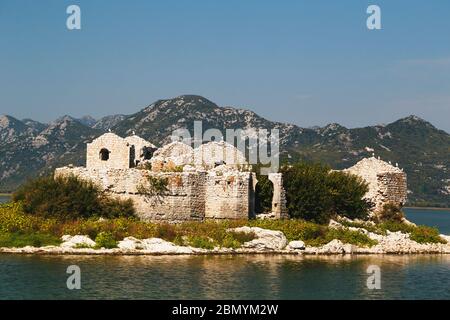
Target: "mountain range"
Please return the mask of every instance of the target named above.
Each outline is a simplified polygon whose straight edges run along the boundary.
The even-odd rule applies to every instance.
[[[227,129],[246,129],[250,128],[279,129],[282,161],[319,161],[337,169],[347,168],[363,158],[374,154],[384,160],[399,164],[408,175],[409,205],[441,206],[450,207],[450,179],[448,165],[450,161],[450,135],[446,132],[438,129],[428,122],[414,115],[403,118],[386,125],[377,125],[350,129],[335,123],[320,127],[302,128],[295,125],[270,121],[249,110],[230,107],[220,107],[204,97],[193,95],[184,95],[172,99],[158,100],[147,107],[131,115],[110,115],[97,120],[89,116],[78,119],[66,115],[50,123],[46,124],[29,119],[20,120],[8,115],[0,116],[0,192],[11,192],[27,179],[35,176],[49,173],[57,167],[69,164],[85,165],[85,157],[86,143],[109,130],[121,136],[126,136],[134,132],[156,145],[160,146],[168,142],[171,134],[175,129],[186,128],[192,131],[194,120],[201,120],[203,129],[216,128],[223,132]]]

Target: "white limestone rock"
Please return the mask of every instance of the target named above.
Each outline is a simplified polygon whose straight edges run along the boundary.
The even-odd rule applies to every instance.
[[[304,250],[305,248],[305,243],[302,241],[292,241],[288,243],[287,249],[296,250]]]
[[[147,253],[170,254],[190,254],[195,252],[192,247],[178,246],[172,243],[159,238],[151,238],[142,240],[143,250]]]
[[[89,247],[93,247],[96,245],[95,241],[91,240],[88,236],[84,235],[77,235],[73,236],[67,235],[63,235],[61,238],[63,242],[64,243],[61,243],[60,247],[67,248],[74,248],[80,246]]]
[[[342,241],[335,239],[320,247],[306,247],[304,252],[308,254],[323,254],[327,255],[336,254],[351,254],[357,250],[357,248],[350,244],[344,244]]]
[[[450,245],[450,236],[448,235],[440,234],[440,237],[448,242],[446,243]]]
[[[335,239],[334,239],[320,248],[321,253],[330,254],[334,254],[341,253],[341,254],[345,253],[344,245],[342,241]]]
[[[120,241],[118,243],[118,248],[124,250],[140,250],[144,249],[144,247],[141,240],[138,239],[133,237],[127,237]]]
[[[287,244],[287,240],[283,232],[279,231],[270,230],[264,229],[257,227],[251,227],[245,226],[243,227],[235,228],[230,230],[235,232],[254,233],[256,238],[250,241],[243,244],[241,248],[249,248],[254,249],[259,251],[272,250],[281,250],[285,248]]]
[[[342,228],[343,226],[342,224],[332,219],[330,219],[328,227],[329,226],[331,228]]]

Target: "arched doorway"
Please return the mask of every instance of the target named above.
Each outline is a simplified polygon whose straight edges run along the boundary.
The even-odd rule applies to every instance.
[[[264,213],[268,213],[272,212],[272,204],[274,187],[272,181],[270,181],[267,175],[257,175],[257,183],[255,187],[255,213],[258,214]]]

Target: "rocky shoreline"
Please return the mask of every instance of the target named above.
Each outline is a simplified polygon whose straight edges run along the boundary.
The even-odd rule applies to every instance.
[[[244,243],[241,247],[236,249],[224,248],[205,249],[188,246],[179,246],[159,238],[139,239],[128,237],[118,242],[118,247],[111,249],[102,248],[98,249],[92,248],[97,244],[87,236],[79,235],[73,236],[67,235],[63,236],[61,245],[57,246],[34,247],[28,246],[21,248],[0,248],[0,253],[11,254],[71,255],[213,255],[236,254],[276,254],[299,255],[334,255],[357,254],[450,254],[450,236],[440,235],[447,243],[433,243],[421,244],[411,240],[409,234],[398,232],[387,232],[387,235],[381,235],[369,232],[361,228],[350,228],[366,234],[378,243],[371,247],[359,247],[351,244],[347,244],[335,239],[320,247],[307,246],[301,241],[293,241],[289,242],[281,231],[277,231],[247,226],[233,229],[237,232],[251,232],[256,235],[255,239]]]

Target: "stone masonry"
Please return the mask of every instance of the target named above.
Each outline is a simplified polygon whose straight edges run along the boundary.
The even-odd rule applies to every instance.
[[[372,157],[363,159],[352,167],[344,170],[346,172],[357,175],[364,179],[368,183],[369,189],[365,197],[375,205],[373,209],[375,213],[381,210],[384,204],[390,202],[396,205],[402,206],[406,203],[407,197],[407,180],[406,173],[401,169],[374,157]]]
[[[143,220],[176,221],[214,219],[247,219],[255,216],[255,192],[257,183],[256,174],[251,172],[244,156],[237,149],[223,141],[206,143],[195,149],[181,142],[174,142],[158,149],[151,143],[135,135],[126,138],[122,138],[113,133],[107,133],[87,144],[87,158],[86,167],[65,167],[56,169],[55,176],[63,176],[74,175],[82,179],[91,181],[107,194],[122,199],[132,199],[138,216]],[[359,176],[369,183],[369,191],[365,197],[375,204],[375,211],[380,210],[385,202],[391,202],[401,205],[405,203],[407,194],[406,183],[406,174],[400,169],[373,157],[364,159],[345,171]],[[271,173],[268,178],[273,184],[272,212],[263,215],[270,218],[279,219],[288,218],[285,191],[283,187],[283,176],[279,173]],[[164,180],[167,186],[164,192],[156,194],[142,191],[151,187],[151,180]]]
[[[91,181],[101,188],[107,194],[122,199],[132,199],[138,216],[144,220],[182,221],[187,220],[220,219],[247,219],[254,216],[255,188],[257,182],[255,174],[247,170],[244,156],[232,146],[224,142],[209,142],[195,149],[180,142],[174,142],[156,150],[154,145],[137,136],[122,138],[112,133],[106,133],[87,145],[87,167],[65,167],[56,169],[55,176],[74,175],[82,179]],[[273,210],[272,217],[277,218],[287,218],[287,212],[281,174],[273,174],[269,178],[274,184]],[[149,177],[167,180],[167,190],[162,194],[143,194],[142,190],[149,187]],[[150,160],[148,152],[151,151]]]

